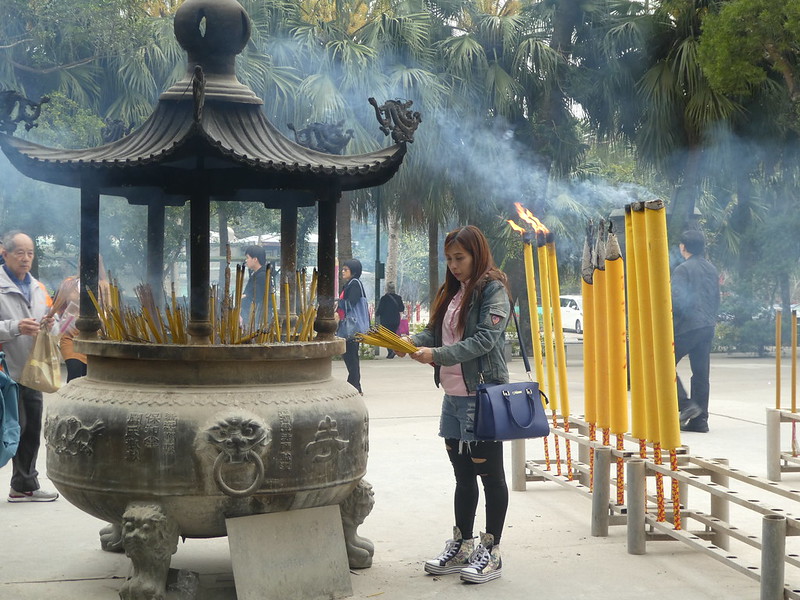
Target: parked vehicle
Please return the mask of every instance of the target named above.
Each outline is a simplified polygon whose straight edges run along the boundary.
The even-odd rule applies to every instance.
[[[560,297],[560,301],[562,324],[563,331],[573,331],[579,334],[583,333],[582,297],[579,295],[564,295]],[[538,312],[540,320],[543,312],[541,306],[538,306]]]
[[[560,299],[562,327],[565,330],[573,331],[577,333],[583,333],[582,297],[579,295],[561,295]]]

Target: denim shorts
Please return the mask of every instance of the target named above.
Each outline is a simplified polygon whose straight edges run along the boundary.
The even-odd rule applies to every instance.
[[[439,435],[446,439],[456,439],[464,441],[477,441],[474,434],[475,396],[454,396],[445,394],[442,404]]]

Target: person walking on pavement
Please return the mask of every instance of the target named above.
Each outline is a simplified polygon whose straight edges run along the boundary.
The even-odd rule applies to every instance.
[[[720,300],[719,277],[717,269],[704,257],[705,241],[701,231],[689,230],[682,234],[679,246],[684,261],[673,270],[671,281],[676,365],[688,354],[692,371],[690,389],[692,395],[688,395],[680,379],[676,375],[680,415],[680,431],[705,433],[709,431],[708,422],[710,356]]]
[[[347,316],[348,311],[352,311],[361,298],[366,296],[360,277],[362,273],[362,263],[357,259],[344,260],[341,270],[341,276],[345,283],[338,301],[337,313],[341,322]],[[348,338],[346,342],[346,349],[343,357],[348,373],[347,381],[363,396],[360,373],[359,343],[356,339]]]
[[[34,257],[34,242],[29,236],[19,231],[11,231],[4,236],[2,253],[5,263],[0,270],[0,338],[6,357],[10,376],[17,381],[34,346],[36,335],[53,321],[47,317],[50,299],[44,288],[30,273]],[[40,443],[43,408],[43,393],[19,384],[19,419],[21,430],[19,447],[12,461],[13,467],[8,502],[49,502],[57,499],[59,494],[40,489],[36,464]]]
[[[376,308],[376,314],[380,324],[393,332],[397,333],[403,312],[405,312],[405,307],[401,296],[397,294],[394,283],[386,283],[386,292],[380,299]],[[392,349],[388,349],[388,353],[387,358],[392,359],[396,355]]]
[[[504,353],[504,334],[511,307],[505,274],[496,267],[484,234],[475,226],[466,226],[449,233],[445,239],[444,250],[448,269],[445,282],[439,290],[433,303],[432,316],[427,328],[409,338],[419,350],[410,356],[417,362],[434,365],[434,380],[437,386],[441,383],[445,393],[441,411],[439,435],[444,438],[446,450],[453,468],[456,482],[454,497],[455,524],[452,539],[448,540],[442,553],[424,564],[425,572],[436,575],[459,573],[462,581],[480,584],[500,577],[502,570],[500,544],[509,498],[503,463],[503,444],[498,441],[477,441],[474,434],[475,392],[479,382],[506,383],[509,379]],[[482,483],[485,499],[486,530],[475,545],[473,527],[479,499],[478,479]]]

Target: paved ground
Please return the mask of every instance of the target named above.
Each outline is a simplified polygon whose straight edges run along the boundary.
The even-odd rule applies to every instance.
[[[436,437],[440,392],[433,387],[430,369],[406,359],[362,361],[364,395],[372,417],[368,479],[374,487],[376,506],[359,532],[376,544],[373,568],[351,574],[354,598],[388,600],[465,598],[490,591],[498,598],[538,598],[638,600],[652,598],[751,600],[760,594],[757,582],[677,542],[650,542],[644,556],[627,555],[625,527],[612,527],[607,539],[590,536],[590,500],[553,482],[528,483],[525,492],[512,492],[504,542],[504,577],[484,586],[461,585],[456,576],[434,577],[422,573],[421,561],[438,553],[451,530],[452,478],[441,440]],[[126,557],[100,551],[97,532],[104,524],[62,500],[49,504],[0,504],[0,599],[29,600],[58,599],[93,600],[114,599],[130,568]],[[775,404],[774,359],[716,356],[712,358],[712,413],[709,434],[685,434],[684,441],[697,456],[729,458],[732,466],[764,477],[765,473],[765,409]],[[173,558],[172,567],[200,572],[209,600],[233,599],[229,591],[232,573],[226,538],[185,541]],[[582,376],[579,345],[568,346],[571,414],[581,414]],[[527,458],[541,458],[541,441],[528,441]],[[784,367],[784,404],[789,404],[789,367]],[[523,378],[521,360],[512,361],[512,376]],[[10,465],[0,469],[0,481],[9,481]],[[800,482],[800,473],[784,476],[786,483]],[[268,569],[270,552],[280,552],[280,548],[265,549],[264,562]],[[339,360],[333,367],[338,377],[345,371]]]

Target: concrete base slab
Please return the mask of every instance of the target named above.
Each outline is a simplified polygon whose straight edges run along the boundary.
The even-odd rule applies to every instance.
[[[226,524],[238,600],[285,600],[289,598],[301,598],[305,600],[327,600],[350,597],[353,593],[339,506],[324,507],[227,519]]]

